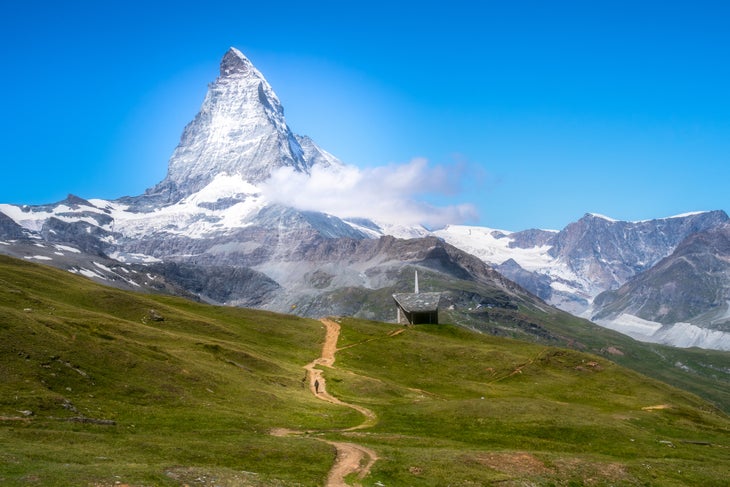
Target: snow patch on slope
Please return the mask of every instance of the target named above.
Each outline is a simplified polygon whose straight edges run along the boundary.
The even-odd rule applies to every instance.
[[[613,319],[595,321],[600,325],[627,335],[640,341],[665,344],[682,348],[696,347],[723,350],[730,350],[730,333],[706,328],[702,328],[692,324],[680,322],[669,325],[663,325],[657,322],[649,321],[633,315],[624,313]]]
[[[67,245],[55,244],[54,245],[54,246],[57,250],[62,251],[70,252],[76,254],[80,254],[81,252],[80,250],[74,247],[71,247]]]
[[[523,248],[509,245],[515,241],[510,235],[514,232],[483,227],[456,225],[449,225],[443,229],[432,233],[452,245],[480,258],[488,264],[494,266],[501,265],[511,258],[525,270],[550,276],[562,280],[553,287],[557,290],[569,292],[575,292],[575,286],[571,286],[565,283],[575,283],[582,284],[582,280],[564,262],[549,255],[550,245]]]
[[[597,320],[596,323],[606,328],[612,329],[643,341],[651,341],[648,339],[664,326],[660,323],[642,319],[636,316],[628,314],[620,314],[617,318],[610,320]]]
[[[618,220],[612,218],[598,213],[589,213],[591,216],[605,220],[611,222],[618,222]]]
[[[6,215],[22,227],[35,232],[39,232],[47,219],[55,215],[51,212],[45,211],[24,211],[22,207],[6,204],[0,204],[0,210]]]
[[[553,267],[553,258],[547,254],[549,246],[536,247],[526,249],[509,246],[513,240],[509,237],[512,232],[484,227],[457,225],[449,225],[442,229],[432,233],[448,243],[457,247],[480,258],[491,265],[499,265],[510,259],[514,260],[523,268],[531,271]]]
[[[156,232],[161,232],[193,238],[209,238],[212,234],[221,233],[242,228],[248,225],[247,219],[253,216],[266,205],[257,187],[244,180],[241,175],[230,175],[222,173],[214,177],[212,181],[199,191],[172,205],[157,208],[152,212],[142,213],[129,211],[129,207],[113,202],[104,202],[104,206],[109,209],[114,220],[114,230],[130,238],[136,238]]]
[[[730,351],[730,333],[720,331],[696,326],[689,323],[682,323],[681,322],[663,328],[653,336],[657,342],[683,348],[692,347],[697,347]]]

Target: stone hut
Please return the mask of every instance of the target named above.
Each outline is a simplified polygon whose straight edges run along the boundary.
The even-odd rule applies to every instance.
[[[438,324],[438,309],[441,293],[435,292],[431,292],[423,293],[419,292],[418,279],[418,275],[416,270],[415,277],[415,286],[414,293],[399,293],[393,294],[397,312],[397,323],[402,324]]]

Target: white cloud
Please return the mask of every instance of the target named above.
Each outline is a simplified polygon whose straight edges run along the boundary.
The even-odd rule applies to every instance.
[[[418,196],[429,195],[453,195],[458,191],[463,172],[459,167],[429,166],[425,159],[417,158],[405,164],[383,166],[364,169],[345,165],[329,168],[314,166],[310,175],[297,172],[287,166],[276,171],[262,186],[263,195],[267,200],[301,209],[328,213],[342,218],[355,217],[369,218],[381,222],[408,225],[422,224],[428,227],[437,227],[450,223],[454,224],[476,219],[476,208],[470,204],[436,206],[425,202]]]

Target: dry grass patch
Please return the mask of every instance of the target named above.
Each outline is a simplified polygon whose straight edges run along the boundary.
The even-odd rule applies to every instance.
[[[566,478],[580,478],[585,485],[602,485],[619,483],[623,484],[636,482],[636,480],[627,470],[626,466],[622,464],[614,462],[597,462],[576,458],[566,458],[553,461],[553,465],[559,477]]]
[[[535,476],[552,476],[555,472],[549,468],[543,462],[530,453],[524,452],[490,452],[476,455],[471,459],[498,472],[512,476],[526,477]]]
[[[583,485],[602,485],[618,483],[633,483],[636,479],[628,473],[625,465],[614,462],[598,462],[577,458],[560,458],[547,463],[529,452],[489,452],[472,456],[467,460],[476,462],[500,473],[518,479],[526,479],[533,478],[562,480],[579,479]]]

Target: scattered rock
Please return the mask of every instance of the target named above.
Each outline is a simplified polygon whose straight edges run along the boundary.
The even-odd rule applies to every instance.
[[[650,411],[657,410],[670,409],[672,405],[664,404],[660,404],[662,405],[658,405],[642,407],[641,409],[645,411]]]
[[[414,475],[420,475],[423,473],[423,469],[419,467],[415,466],[411,466],[410,468],[409,466],[409,472]]]
[[[146,323],[151,321],[154,322],[160,322],[164,321],[164,317],[160,314],[154,309],[150,309],[147,313],[143,319],[143,322]]]
[[[78,412],[77,408],[67,399],[64,399],[63,403],[61,405],[63,408],[68,410],[72,412]]]
[[[116,421],[112,420],[101,419],[89,418],[81,416],[79,417],[75,417],[67,418],[66,421],[73,422],[88,424],[107,425],[116,425]]]
[[[575,369],[581,371],[599,371],[603,369],[598,362],[592,361],[588,361],[590,362],[585,362],[581,365],[576,366]]]
[[[605,353],[607,353],[611,355],[623,356],[625,354],[620,349],[616,347],[611,346],[604,349]]]

